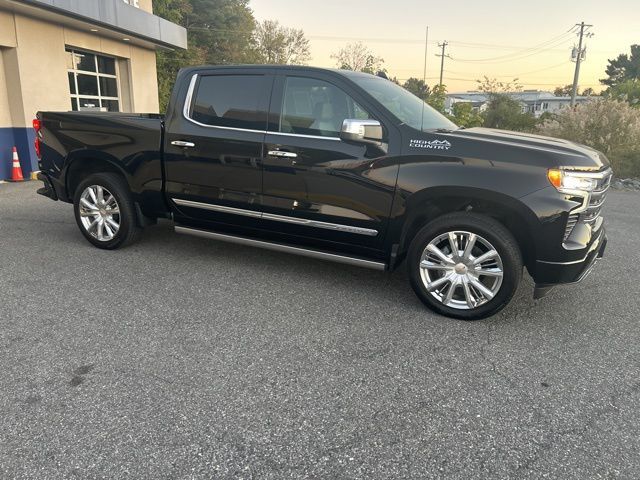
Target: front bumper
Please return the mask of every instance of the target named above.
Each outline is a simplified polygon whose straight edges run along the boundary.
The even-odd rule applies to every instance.
[[[608,241],[604,227],[602,227],[596,239],[592,241],[585,256],[580,260],[568,262],[556,262],[536,261],[535,270],[532,275],[536,283],[534,298],[540,298],[550,291],[553,286],[560,284],[568,284],[580,282],[591,272],[598,259],[603,257],[606,247]]]

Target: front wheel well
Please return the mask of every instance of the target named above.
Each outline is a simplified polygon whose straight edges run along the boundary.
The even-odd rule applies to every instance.
[[[429,200],[408,222],[401,243],[401,251],[406,252],[411,241],[421,228],[437,218],[449,213],[466,211],[488,216],[496,220],[506,227],[516,240],[525,265],[529,266],[536,259],[535,248],[530,231],[524,219],[515,209],[499,202],[483,199],[471,199],[467,197],[447,196]]]

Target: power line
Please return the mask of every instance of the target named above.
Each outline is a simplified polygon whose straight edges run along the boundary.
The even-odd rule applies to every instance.
[[[403,39],[379,37],[359,37],[304,34],[306,38],[324,40],[350,41],[355,42],[359,41],[366,42],[387,43],[410,44],[417,44],[424,45],[424,39]],[[448,44],[459,46],[465,48],[475,48],[488,49],[492,48],[505,49],[516,51],[527,51],[537,47],[528,47],[498,44],[476,43],[452,40],[448,40]],[[192,26],[187,28],[188,30],[201,31],[223,32],[232,33],[252,33],[245,30],[235,29],[227,29],[211,27],[202,27]],[[440,42],[434,41],[429,44],[436,46]],[[556,50],[561,52],[561,49]],[[542,43],[546,43],[552,40]],[[603,51],[602,53],[608,53]]]
[[[492,75],[492,77],[499,78],[517,78],[523,76],[550,70],[557,68],[561,66],[568,66],[570,62],[566,61],[561,62],[561,63],[544,67],[534,70],[525,72],[510,74],[499,75],[497,76]],[[458,75],[466,75],[471,72],[462,72],[447,70],[444,71],[447,73]]]
[[[557,39],[552,43],[545,46],[540,46],[523,51],[491,58],[479,59],[462,59],[455,57],[452,60],[463,63],[501,63],[524,59],[538,54],[552,50],[561,45],[566,44],[570,37],[566,37],[559,40]]]

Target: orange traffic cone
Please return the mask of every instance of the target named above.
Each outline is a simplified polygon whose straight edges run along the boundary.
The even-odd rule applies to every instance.
[[[13,164],[12,169],[12,178],[8,181],[15,182],[19,182],[24,181],[22,170],[21,168],[17,151],[17,148],[14,146],[12,150],[13,154],[13,158],[12,160]]]

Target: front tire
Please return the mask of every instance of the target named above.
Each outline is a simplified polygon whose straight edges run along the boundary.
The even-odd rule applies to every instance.
[[[412,240],[407,257],[409,277],[412,287],[419,298],[433,311],[449,317],[466,320],[482,319],[495,314],[507,305],[513,296],[521,280],[523,265],[521,253],[517,243],[510,232],[500,223],[492,218],[480,214],[459,212],[445,215],[431,222],[421,229]]]
[[[134,242],[138,237],[140,230],[137,224],[137,218],[135,208],[127,184],[119,175],[112,173],[100,173],[91,175],[81,182],[76,189],[74,197],[74,209],[76,221],[83,235],[90,243],[99,248],[111,250],[119,248]]]

